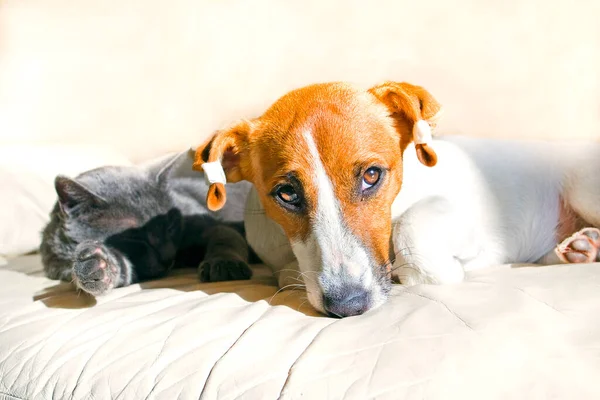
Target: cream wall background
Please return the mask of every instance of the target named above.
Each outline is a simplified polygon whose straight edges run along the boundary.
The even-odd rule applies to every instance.
[[[262,0],[246,1],[218,0],[0,0],[0,144],[86,144],[110,146],[136,161],[198,143],[216,129],[242,117],[254,117],[287,90],[316,81],[348,80],[367,85],[386,79],[406,80],[426,86],[446,107],[440,127],[440,132],[505,137],[596,139],[600,138],[600,1],[527,0],[383,1],[314,0],[294,1]]]

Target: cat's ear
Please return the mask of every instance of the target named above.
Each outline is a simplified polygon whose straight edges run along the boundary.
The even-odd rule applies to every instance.
[[[174,155],[155,167],[154,172],[157,183],[164,183],[170,178],[175,176],[179,177],[190,176],[195,177],[195,174],[192,169],[193,160],[194,154],[193,150],[188,150]]]
[[[95,207],[103,204],[104,200],[80,183],[67,177],[59,175],[55,179],[55,189],[58,196],[58,200],[61,210],[67,214],[71,214],[82,206],[88,206]]]

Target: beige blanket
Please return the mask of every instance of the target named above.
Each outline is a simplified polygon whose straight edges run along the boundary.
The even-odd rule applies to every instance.
[[[71,286],[42,278],[39,257],[31,256],[14,260],[0,270],[0,398],[13,399],[353,399],[600,399],[600,264],[545,267],[503,266],[471,274],[464,284],[442,286],[395,287],[387,305],[361,316],[339,320],[319,316],[312,311],[302,291],[278,291],[268,270],[258,267],[253,281],[212,284],[198,284],[194,271],[185,271],[166,279],[114,290],[110,295],[96,299],[75,292]]]

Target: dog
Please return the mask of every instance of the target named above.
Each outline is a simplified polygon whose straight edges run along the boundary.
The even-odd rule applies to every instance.
[[[223,177],[212,181],[207,197],[208,208],[216,211],[226,202],[225,182],[250,181],[254,188],[247,199],[245,223],[249,244],[262,260],[283,276],[294,270],[304,283],[310,303],[320,312],[336,317],[356,316],[384,304],[393,281],[411,285],[420,283],[449,284],[463,281],[466,271],[507,263],[583,263],[599,260],[600,236],[600,147],[595,144],[559,144],[451,137],[431,138],[442,107],[425,88],[407,83],[387,82],[365,90],[343,82],[310,85],[287,93],[258,118],[240,122],[213,135],[197,150],[194,169],[223,168]]]

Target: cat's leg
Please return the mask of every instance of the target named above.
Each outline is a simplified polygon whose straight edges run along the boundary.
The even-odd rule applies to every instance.
[[[76,249],[74,258],[72,262],[72,279],[76,286],[82,290],[95,296],[106,294],[116,287],[128,286],[134,281],[135,276],[132,264],[127,258],[117,251],[101,243],[93,241],[87,241],[79,244]]]
[[[251,254],[245,235],[244,227],[242,222],[220,222],[208,215],[193,215],[184,217],[182,241],[177,256],[176,267],[183,267],[198,266],[198,273],[202,282],[210,282],[249,279],[253,273],[248,265]]]
[[[206,228],[203,234],[203,238],[206,246],[206,251],[205,256],[199,267],[199,275],[202,282],[211,282],[233,280],[243,280],[250,279],[252,275],[252,271],[248,265],[249,257],[249,247],[242,233],[244,229],[239,226],[214,222],[215,225]]]

